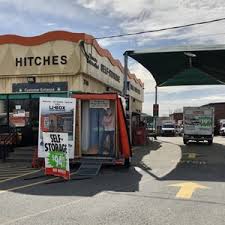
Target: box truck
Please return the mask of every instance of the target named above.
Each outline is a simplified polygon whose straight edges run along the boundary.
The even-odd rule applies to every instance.
[[[207,141],[209,145],[213,143],[214,129],[214,108],[212,107],[184,107],[183,111],[184,131],[183,140],[184,144],[188,144],[189,141],[197,141],[195,142],[203,141]]]

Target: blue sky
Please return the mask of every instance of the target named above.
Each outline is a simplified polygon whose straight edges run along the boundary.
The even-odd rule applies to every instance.
[[[131,32],[135,32],[185,24],[224,17],[225,5],[225,0],[131,0],[47,0],[0,0],[0,17],[1,21],[0,34],[15,34],[27,36],[38,35],[53,30],[63,30],[75,32],[84,32],[92,35],[98,37]],[[100,40],[99,42],[101,46],[108,49],[114,57],[120,59],[123,64],[123,51],[130,49],[140,49],[155,48],[179,45],[202,44],[225,44],[225,31],[222,30],[225,26],[225,21],[205,25],[195,26],[190,28],[174,30],[129,37]],[[199,105],[205,104],[211,102],[218,102],[225,101],[225,87],[221,86],[202,87],[177,87],[159,88],[160,115],[165,115],[169,113],[180,109],[184,106]],[[130,60],[129,69],[145,82],[145,101],[143,111],[152,114],[152,105],[154,101],[154,88],[155,84],[153,79],[149,72],[140,65],[134,61]]]

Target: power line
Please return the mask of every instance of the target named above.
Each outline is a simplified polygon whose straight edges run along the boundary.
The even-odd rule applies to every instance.
[[[193,23],[177,26],[162,28],[152,30],[136,32],[132,33],[128,33],[116,35],[106,36],[94,38],[94,39],[98,40],[96,39],[107,39],[120,37],[131,36],[143,34],[148,33],[159,32],[168,30],[172,30],[177,29],[189,27],[197,25],[209,24],[210,23],[221,21],[225,20],[225,18],[219,18],[217,19],[211,20],[199,22]]]
[[[197,34],[193,36],[187,37],[190,39],[198,37],[207,37],[214,36],[225,35],[225,32],[221,33],[207,34],[201,34],[203,35],[199,34],[199,35]],[[155,40],[159,41],[160,40],[171,39],[175,38],[174,36],[170,37],[171,36],[168,36],[164,37],[159,37],[161,38],[157,37],[151,37],[151,40]],[[182,39],[188,39],[185,37],[181,37],[183,38],[179,38]]]

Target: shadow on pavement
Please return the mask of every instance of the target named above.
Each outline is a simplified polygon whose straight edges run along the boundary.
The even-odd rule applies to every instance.
[[[148,165],[143,162],[143,160],[144,156],[149,155],[151,151],[155,151],[159,149],[161,147],[161,143],[157,141],[150,141],[148,145],[142,146],[140,147],[135,151],[134,152],[132,160],[132,165],[140,168],[150,175],[156,179],[158,179],[158,177],[150,171],[153,169]]]
[[[99,175],[94,177],[85,177],[74,175],[72,176],[70,181],[65,181],[60,178],[56,180],[50,180],[55,177],[49,177],[43,176],[43,172],[34,175],[28,176],[8,182],[0,183],[0,190],[9,190],[18,193],[31,195],[56,196],[91,196],[95,195],[104,191],[115,191],[132,192],[139,191],[139,183],[142,178],[142,174],[134,167],[137,166],[143,168],[147,171],[152,170],[148,166],[143,164],[142,161],[143,157],[148,154],[152,151],[156,150],[160,147],[160,143],[154,142],[146,146],[141,146],[137,147],[134,151],[134,155],[132,161],[132,165],[130,168],[126,168],[119,166],[104,166],[101,170]],[[24,188],[13,189],[11,188],[24,186]],[[40,182],[39,184],[32,186],[32,184]],[[77,167],[72,170],[76,171]],[[42,181],[47,181],[43,184]]]
[[[151,165],[145,164],[143,159],[150,156],[151,151],[155,151],[161,148],[161,144],[165,141],[153,141],[148,145],[135,148],[132,162],[132,166],[128,169],[121,167],[107,166],[103,167],[99,175],[94,177],[84,177],[73,175],[71,181],[66,182],[59,179],[57,180],[51,181],[52,177],[43,176],[43,171],[35,175],[30,175],[25,178],[16,179],[10,182],[0,183],[0,190],[7,190],[18,193],[30,195],[55,196],[85,196],[87,197],[95,195],[105,191],[121,192],[135,192],[139,191],[139,185],[143,175],[143,171],[137,169],[139,167],[151,176],[160,181],[169,180],[209,181],[225,181],[225,146],[216,142],[210,146],[206,144],[197,144],[195,143],[187,145],[182,145],[176,144],[179,148],[181,152],[181,158],[174,169],[166,175],[162,177],[157,177],[152,171]],[[13,189],[11,188],[24,186],[23,188]],[[39,184],[33,186],[34,182]],[[41,181],[47,181],[44,183]]]
[[[221,144],[215,143],[213,145],[209,145],[206,143],[191,143],[187,145],[180,145],[182,156],[180,161],[174,169],[170,173],[163,177],[158,180],[180,180],[203,181],[225,181],[225,146]]]
[[[142,174],[136,171],[135,168],[131,167],[128,169],[122,168],[118,168],[106,167],[101,170],[100,175],[93,177],[86,177],[82,176],[72,175],[70,181],[65,181],[60,178],[55,179],[52,177],[42,176],[43,172],[39,172],[39,176],[28,176],[25,178],[16,179],[12,181],[8,182],[0,183],[0,192],[6,190],[18,193],[32,195],[62,196],[92,196],[97,194],[103,191],[119,191],[130,192],[139,191],[139,183],[142,177]],[[37,185],[34,184],[37,183]]]

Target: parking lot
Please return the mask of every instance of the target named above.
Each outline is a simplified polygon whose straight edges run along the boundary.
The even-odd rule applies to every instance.
[[[224,224],[225,208],[225,137],[215,137],[214,144],[210,145],[199,143],[184,145],[181,137],[160,137],[155,141],[151,141],[149,145],[134,147],[134,153],[131,167],[127,169],[120,167],[103,167],[99,175],[94,177],[84,177],[76,175],[76,168],[72,168],[71,180],[66,182],[58,178],[44,176],[42,171],[27,171],[8,177],[2,174],[9,165],[1,163],[1,176],[7,178],[0,180],[0,203],[3,209],[0,213],[0,224],[106,224],[211,224]],[[19,172],[15,167],[14,171]]]

